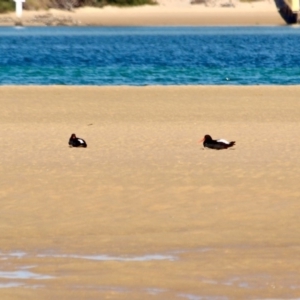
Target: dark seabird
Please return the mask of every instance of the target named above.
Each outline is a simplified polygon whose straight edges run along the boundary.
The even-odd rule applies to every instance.
[[[224,139],[213,140],[211,136],[209,135],[205,135],[203,139],[200,140],[200,142],[203,142],[203,146],[209,148],[219,150],[226,149],[231,147],[235,145],[235,141],[232,141],[230,142]]]
[[[81,138],[75,137],[77,136],[73,133],[70,138],[69,141],[69,146],[72,147],[81,147],[86,148],[87,146],[86,142]]]

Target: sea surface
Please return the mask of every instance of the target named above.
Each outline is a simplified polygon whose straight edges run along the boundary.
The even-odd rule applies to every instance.
[[[300,83],[300,27],[284,26],[264,27],[260,26],[248,27],[187,27],[182,27],[0,27],[0,85],[131,85],[135,86],[154,85],[292,85]]]

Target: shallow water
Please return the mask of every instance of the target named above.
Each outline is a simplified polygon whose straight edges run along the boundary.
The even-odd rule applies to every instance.
[[[50,251],[42,253],[28,253],[21,251],[14,251],[6,253],[0,252],[0,258],[5,259],[6,267],[9,266],[14,270],[0,270],[0,288],[14,288],[18,287],[33,288],[45,288],[47,280],[52,280],[57,277],[45,274],[40,274],[33,271],[38,265],[28,265],[24,264],[27,259],[40,258],[42,263],[43,259],[52,258],[82,259],[103,262],[107,261],[128,262],[167,261],[176,261],[185,260],[184,255],[193,253],[198,254],[215,251],[213,248],[199,248],[192,251],[183,249],[164,254],[152,254],[132,256],[127,255],[115,256],[101,254],[89,255],[67,254],[58,253],[54,251]],[[284,287],[290,290],[300,290],[300,285],[293,276],[286,278],[285,282],[277,282],[271,274],[262,273],[253,275],[240,275],[232,276],[218,280],[210,278],[199,277],[199,284],[202,284],[219,287],[235,287],[239,289],[254,290],[260,290],[267,287],[276,288]],[[84,286],[76,285],[72,288],[79,289],[91,289],[103,292],[111,291],[117,293],[133,293],[137,291],[131,288],[114,286]],[[229,298],[222,296],[213,296],[197,295],[185,293],[177,293],[175,297],[184,298],[190,300],[224,300]],[[147,287],[138,292],[154,296],[166,293],[173,293],[174,291],[166,289],[162,289],[157,287]],[[43,285],[37,284],[30,284],[23,280],[45,280]],[[292,300],[300,300],[297,297]],[[18,267],[11,267],[18,264]]]
[[[0,278],[13,279],[49,279],[53,278],[52,276],[44,275],[39,274],[35,273],[25,270],[17,270],[15,271],[0,271]]]
[[[40,254],[36,256],[42,258],[48,257],[63,258],[85,259],[89,260],[102,261],[113,261],[134,262],[141,262],[145,261],[162,260],[166,260],[173,261],[176,259],[174,256],[168,255],[162,255],[158,254],[139,256],[128,257],[103,255],[89,255],[59,254]]]
[[[272,27],[66,27],[0,28],[0,85],[53,85],[200,85],[236,85],[279,84],[288,85],[300,83],[300,53],[295,46],[298,42],[300,34],[299,28],[286,26],[278,27]]]
[[[207,296],[199,296],[191,294],[179,294],[178,297],[184,298],[188,300],[228,300],[228,297],[224,297],[220,296],[221,297]]]
[[[49,253],[37,254],[36,257],[41,258],[53,257],[56,258],[66,258],[83,259],[99,261],[123,261],[125,262],[130,261],[134,262],[134,261],[138,262],[158,260],[166,260],[173,261],[177,259],[177,256],[169,254],[150,254],[138,256],[127,256],[129,255],[121,256],[114,256],[102,254],[96,255],[88,255],[66,254],[60,254],[51,252],[47,252]],[[26,253],[21,251],[14,251],[16,252],[4,253],[0,253],[0,259],[6,260],[14,257],[19,258],[28,257],[32,257],[32,255]]]
[[[165,260],[169,261],[173,261],[177,259],[177,257],[173,255],[153,254],[137,256],[121,256],[99,255],[87,255],[65,254],[52,253],[32,255],[22,251],[14,251],[9,253],[0,253],[0,260],[10,263],[12,263],[8,260],[15,259],[20,260],[33,257],[42,258],[64,258],[81,259],[97,261],[108,261],[131,262],[143,262],[156,260],[159,261]],[[23,280],[28,279],[39,280],[48,279],[52,279],[55,277],[29,271],[28,269],[32,269],[36,266],[20,266],[17,270],[9,271],[0,271],[0,288],[25,287],[37,288],[42,286],[29,285],[19,282],[11,281],[13,282],[2,282],[1,284],[1,279]],[[150,295],[151,294],[155,293],[155,289],[149,291]]]

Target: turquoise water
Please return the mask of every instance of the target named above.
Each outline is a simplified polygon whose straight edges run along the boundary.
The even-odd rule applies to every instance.
[[[259,84],[284,85],[300,84],[300,28],[287,26],[261,27],[255,27],[34,27],[26,28],[0,27],[0,85],[120,85],[255,85]]]

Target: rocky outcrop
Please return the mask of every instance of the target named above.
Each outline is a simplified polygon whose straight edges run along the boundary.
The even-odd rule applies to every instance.
[[[78,25],[79,22],[73,19],[72,17],[64,16],[61,17],[55,16],[49,13],[46,14],[38,15],[37,15],[27,21],[30,25],[36,25],[55,26],[74,26]]]
[[[6,24],[10,25],[8,24],[13,24],[15,21],[16,20],[11,17],[7,16],[2,16],[4,17],[0,17],[0,24]]]
[[[38,14],[34,16],[31,18],[22,19],[14,18],[7,16],[0,17],[0,24],[6,25],[9,26],[76,26],[80,25],[80,22],[69,16],[55,16],[50,13],[45,13],[47,14]]]

